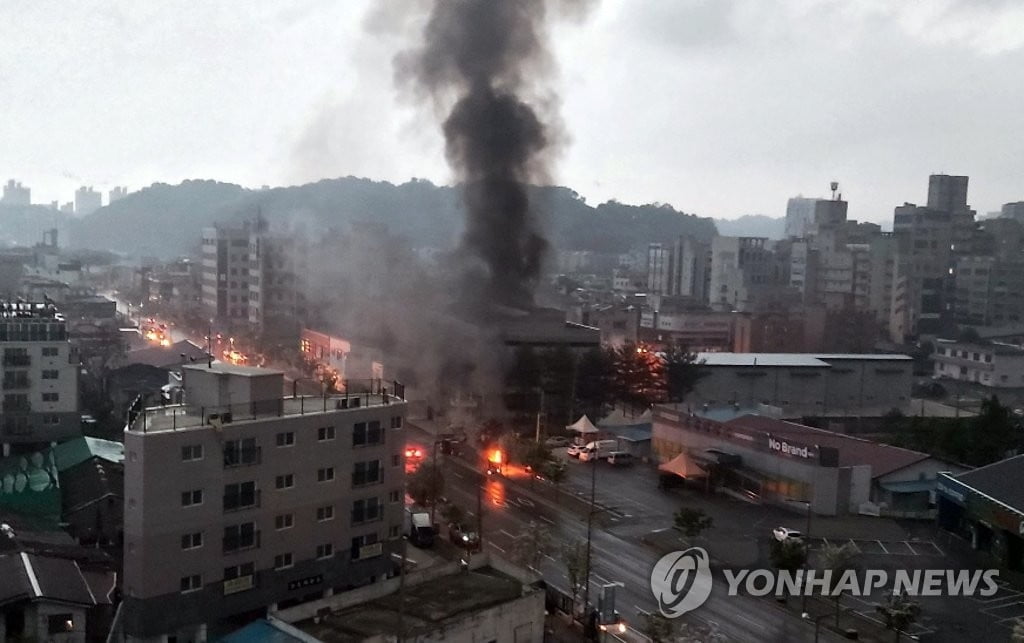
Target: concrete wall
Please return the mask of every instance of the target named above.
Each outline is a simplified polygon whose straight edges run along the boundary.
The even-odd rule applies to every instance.
[[[23,638],[50,643],[86,643],[86,612],[85,608],[42,602],[33,603],[25,602],[23,606],[24,612],[24,630],[21,634]],[[73,622],[73,631],[55,634],[49,634],[49,615],[70,614]],[[8,631],[3,611],[0,611],[0,641],[12,640],[17,633]],[[15,605],[4,609],[18,609]]]

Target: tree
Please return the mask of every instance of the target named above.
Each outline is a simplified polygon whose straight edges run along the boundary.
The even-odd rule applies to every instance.
[[[461,506],[449,503],[444,506],[441,511],[442,516],[447,523],[452,524],[460,524],[464,522],[466,517],[466,512]]]
[[[683,345],[675,344],[662,354],[666,382],[665,387],[668,402],[681,402],[692,391],[696,384],[704,375],[700,367],[703,361],[698,361],[695,353],[689,352]]]
[[[798,540],[792,539],[788,539],[781,541],[773,539],[770,554],[772,564],[776,569],[794,572],[804,566],[807,560],[807,550],[804,544]]]
[[[575,392],[576,411],[580,414],[586,414],[596,420],[604,416],[609,408],[613,394],[614,352],[603,348],[593,348],[582,355],[578,362],[576,371]],[[571,418],[572,422],[577,418]]]
[[[425,462],[412,474],[407,479],[407,492],[416,504],[425,507],[434,507],[444,494],[445,480],[441,469],[433,462]]]
[[[566,567],[566,571],[572,595],[574,609],[582,586],[586,581],[586,556],[587,552],[586,543],[578,540],[573,540],[563,543],[561,551],[561,558]]]
[[[900,641],[901,634],[912,624],[916,621],[920,614],[920,605],[906,596],[893,592],[889,597],[887,603],[876,605],[876,611],[882,616],[887,629],[894,630],[896,634],[895,639],[896,643]]]
[[[522,455],[522,463],[533,471],[538,473],[542,472],[548,463],[551,462],[553,457],[550,450],[544,443],[530,442],[525,444],[524,452]]]
[[[651,639],[652,643],[673,643],[675,635],[675,622],[658,612],[645,613],[644,628],[643,632],[646,636]]]
[[[674,524],[676,528],[683,532],[687,538],[696,538],[704,531],[713,526],[713,519],[703,511],[704,510],[684,507],[674,514]]]
[[[565,461],[560,459],[554,459],[546,463],[546,464],[541,474],[555,485],[556,491],[556,499],[560,498],[560,485],[568,478],[568,467]]]
[[[517,563],[538,571],[544,556],[550,552],[552,544],[550,532],[545,528],[531,521],[525,533],[516,540],[512,550],[513,558]]]
[[[835,604],[835,627],[839,628],[840,606],[842,593],[839,589],[839,584],[844,574],[848,572],[855,572],[858,568],[858,551],[852,544],[848,543],[841,546],[826,545],[820,554],[820,563],[822,568],[831,571],[831,583],[830,592]]]
[[[613,390],[615,399],[635,409],[640,408],[646,409],[653,403],[664,400],[665,394],[664,361],[644,343],[636,344],[628,343],[614,352],[614,367]]]

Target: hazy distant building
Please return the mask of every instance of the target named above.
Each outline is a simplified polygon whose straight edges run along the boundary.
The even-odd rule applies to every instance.
[[[1018,201],[1020,202],[1007,203],[1002,206],[1001,211],[1001,216],[1014,219],[1024,224],[1024,201]]]
[[[97,210],[102,207],[102,194],[91,187],[84,186],[75,191],[75,195],[74,210],[77,215],[87,215]]]
[[[218,225],[203,229],[201,277],[202,301],[205,309],[221,323],[249,323],[250,259],[250,246],[251,224],[247,222],[240,225]]]
[[[3,195],[0,202],[6,205],[21,206],[26,206],[31,204],[31,190],[27,186],[23,186],[20,182],[9,180],[3,189]]]
[[[814,216],[815,203],[819,200],[814,198],[807,198],[798,196],[788,199],[785,221],[785,235],[789,238],[801,238],[806,236]]]
[[[648,250],[647,290],[649,294],[673,297],[687,297],[701,302],[706,301],[710,250],[709,245],[689,236],[681,236],[670,246],[658,243],[650,244]]]
[[[648,245],[647,266],[647,292],[654,295],[663,295],[668,294],[668,284],[669,250],[662,243],[652,243]]]
[[[904,320],[891,320],[891,328],[900,330],[905,335],[928,335],[940,332],[943,326],[951,320],[954,302],[955,266],[959,257],[972,255],[977,237],[974,211],[969,209],[966,203],[967,177],[932,175],[929,182],[929,206],[923,207],[908,203],[895,208],[893,229],[897,240],[898,265],[896,278],[903,281],[899,290],[903,300],[893,305],[893,314],[903,315]],[[903,341],[903,337],[893,336],[894,341]]]
[[[779,259],[774,251],[775,242],[759,237],[719,237],[712,239],[708,301],[713,309],[723,311],[748,311],[755,307],[756,300],[767,296],[779,286],[789,286]]]
[[[59,207],[60,212],[68,214],[75,214],[75,204],[72,200],[72,202],[67,202]]]
[[[115,186],[108,194],[108,204],[113,203],[123,198],[128,195],[128,191],[127,187],[121,186]]]
[[[263,336],[291,340],[298,336],[306,313],[305,289],[302,282],[307,272],[305,238],[298,234],[272,234],[266,229],[254,227],[249,239],[249,271],[248,312],[250,324]]]

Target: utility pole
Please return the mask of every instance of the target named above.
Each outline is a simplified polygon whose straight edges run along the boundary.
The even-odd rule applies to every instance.
[[[408,537],[407,534],[402,534],[402,540],[401,555],[399,577],[399,599],[398,622],[398,643],[404,642],[405,628],[404,616],[405,610],[405,573]]]
[[[592,549],[592,526],[595,509],[596,475],[596,464],[597,460],[595,452],[595,456],[590,460],[591,464],[591,496],[590,507],[588,512],[587,529],[587,541],[585,563],[585,567],[586,571],[585,575],[584,598],[584,618],[589,618],[589,600],[591,571]]]
[[[541,417],[544,411],[544,407],[545,395],[543,388],[540,388],[540,403],[537,414],[536,419],[536,435],[535,440],[538,444],[540,442],[541,434]]]

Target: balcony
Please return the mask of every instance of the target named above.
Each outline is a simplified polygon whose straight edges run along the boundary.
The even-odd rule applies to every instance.
[[[3,357],[3,366],[27,367],[31,365],[31,357],[26,354],[5,354]]]
[[[224,469],[248,466],[259,465],[262,461],[262,447],[258,447],[235,450],[225,450],[224,455]]]
[[[10,378],[4,378],[2,384],[2,388],[7,391],[24,390],[31,388],[31,380],[27,377],[12,377]]]
[[[223,510],[224,514],[237,512],[261,507],[261,490],[258,489],[252,492],[245,492],[235,495],[223,495]]]
[[[5,400],[2,405],[2,410],[6,413],[26,413],[31,412],[31,404],[27,401],[9,401]]]
[[[226,536],[223,539],[223,554],[229,554],[259,548],[261,540],[261,533],[258,529],[250,533]]]

